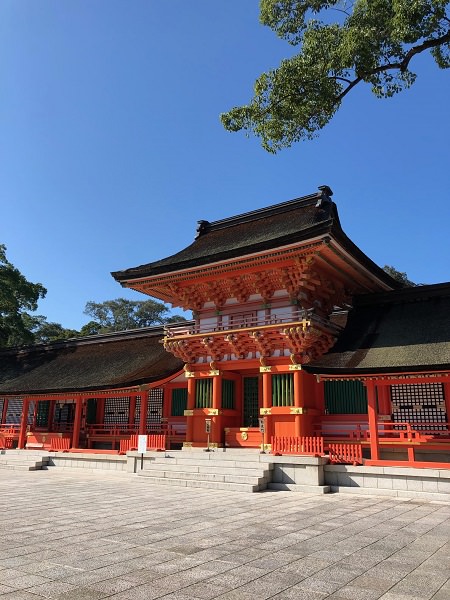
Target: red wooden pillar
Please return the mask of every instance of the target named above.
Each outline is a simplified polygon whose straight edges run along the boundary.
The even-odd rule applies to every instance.
[[[136,397],[137,395],[138,394],[134,393],[130,395],[130,400],[129,411],[128,424],[130,428],[134,426],[135,422],[136,406]]]
[[[213,377],[212,392],[212,406],[214,414],[212,417],[212,422],[211,443],[220,446],[222,442],[222,418],[220,414],[222,407],[222,382],[223,378],[222,375],[217,375]]]
[[[18,443],[18,448],[21,449],[25,448],[26,441],[26,437],[28,422],[28,411],[30,400],[29,398],[23,398],[22,409],[20,428]]]
[[[302,372],[298,370],[293,372],[294,401],[294,407],[298,409],[304,408],[305,401],[304,396]],[[305,426],[304,419],[305,421],[305,416],[302,414],[295,414],[294,421],[294,430],[295,436],[299,437],[306,435]]]
[[[272,376],[270,372],[266,372],[262,374],[262,385],[263,407],[263,414],[266,413],[265,420],[265,430],[264,434],[263,439],[264,446],[271,443],[271,438],[273,434],[273,425],[272,418],[270,414],[270,410],[272,406]]]
[[[444,395],[446,410],[447,418],[447,422],[449,422],[450,420],[450,383],[445,383],[443,384],[444,390]]]
[[[379,451],[378,428],[378,424],[377,403],[375,383],[372,381],[367,381],[366,383],[368,403],[368,420],[370,439],[371,460],[379,460]]]
[[[72,448],[79,448],[79,442],[82,418],[84,399],[81,395],[75,398],[75,410],[73,430],[72,441]]]
[[[145,435],[147,432],[147,417],[149,397],[149,391],[144,389],[141,393],[140,411],[139,430],[139,435]]]
[[[186,442],[191,445],[193,441],[193,411],[195,407],[195,383],[196,383],[194,378],[188,378],[187,385],[187,410],[188,414],[186,416]]]
[[[390,388],[384,385],[377,388],[378,396],[378,407],[380,415],[389,416],[390,418],[391,412]]]
[[[8,404],[8,398],[5,398],[4,400],[2,413],[0,416],[0,424],[6,424],[6,419]]]
[[[50,400],[49,410],[48,425],[48,431],[53,433],[54,429],[54,421],[56,405],[56,401],[52,400]]]
[[[174,387],[166,385],[163,389],[163,397],[162,418],[165,419],[167,423],[172,413],[172,394]]]

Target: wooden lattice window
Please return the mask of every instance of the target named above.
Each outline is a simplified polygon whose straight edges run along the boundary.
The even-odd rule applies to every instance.
[[[75,410],[75,403],[72,399],[67,401],[58,401],[55,403],[54,422],[55,424],[59,424],[66,425],[73,424],[74,420]]]
[[[367,414],[367,391],[361,381],[355,380],[347,381],[325,381],[324,385],[325,407],[327,414]]]
[[[147,427],[149,431],[158,431],[161,426],[163,403],[164,392],[163,388],[152,388],[149,393],[149,397],[147,419]]]
[[[22,412],[23,402],[23,398],[9,398],[6,413],[5,423],[9,425],[20,425]],[[35,401],[30,401],[28,407],[27,424],[30,425],[33,423]]]
[[[447,431],[447,418],[444,391],[444,386],[440,383],[419,383],[417,384],[400,384],[390,386],[390,390],[392,406],[392,421],[400,423],[405,422],[414,424],[415,429],[421,431]],[[397,428],[402,428],[402,426],[397,426]]]
[[[258,427],[259,411],[259,381],[258,377],[243,377],[243,427]]]
[[[105,399],[104,424],[108,425],[113,424],[127,424],[129,417],[130,397],[109,397]]]
[[[187,388],[174,388],[172,391],[172,395],[171,416],[175,417],[184,416],[184,412],[187,407]]]
[[[196,380],[195,393],[195,408],[212,408],[212,388],[213,382],[211,377],[207,379],[200,379]]]
[[[294,406],[294,396],[293,373],[287,373],[285,374],[272,375],[272,406],[276,407],[281,406]]]
[[[37,403],[35,423],[36,427],[44,427],[48,426],[49,417],[50,411],[50,401],[38,401]]]
[[[222,409],[235,409],[235,382],[232,380],[222,379]]]

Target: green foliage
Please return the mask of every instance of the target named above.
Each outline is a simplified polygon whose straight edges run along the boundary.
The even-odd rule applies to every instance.
[[[60,323],[47,322],[46,318],[40,316],[35,318],[39,321],[32,330],[34,339],[33,340],[34,343],[47,343],[77,337],[81,334],[76,330],[70,329],[66,329]]]
[[[260,0],[260,21],[291,45],[299,47],[299,52],[290,58],[283,60],[278,68],[262,74],[255,82],[253,98],[248,105],[236,107],[221,115],[222,124],[229,131],[245,130],[261,138],[262,147],[273,153],[298,141],[313,138],[331,120],[346,95],[359,83],[368,83],[376,97],[388,98],[412,85],[417,77],[409,68],[412,57],[429,49],[440,68],[450,68],[450,18],[447,12],[450,2],[446,0],[330,0]]]
[[[164,304],[153,300],[139,301],[134,301],[121,298],[114,300],[106,301],[102,303],[96,303],[92,301],[87,302],[84,312],[95,320],[87,325],[96,324],[99,326],[97,333],[102,333],[132,329],[141,328],[165,323],[173,317],[165,317],[169,310]],[[184,320],[181,316],[175,320]]]
[[[39,298],[45,297],[46,289],[39,283],[30,283],[7,259],[5,246],[0,244],[0,347],[20,345],[33,342],[34,337],[30,327],[30,317],[26,311],[36,311]]]
[[[386,265],[382,269],[393,278],[403,284],[404,287],[414,287],[421,284],[417,284],[409,280],[406,272],[400,272],[392,266]]]

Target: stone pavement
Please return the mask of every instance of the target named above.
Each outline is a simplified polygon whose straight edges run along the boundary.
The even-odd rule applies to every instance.
[[[263,600],[269,598],[279,600],[376,600],[450,600],[450,503],[334,494],[318,496],[289,492],[265,492],[257,494],[156,486],[143,478],[55,471],[23,473],[8,471],[0,473],[0,600],[41,600],[46,597],[61,600],[149,600],[160,598],[167,600]]]

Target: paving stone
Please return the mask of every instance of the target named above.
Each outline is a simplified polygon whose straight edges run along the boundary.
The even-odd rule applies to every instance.
[[[44,584],[37,586],[33,586],[29,591],[45,598],[58,598],[61,594],[72,591],[77,589],[77,586],[60,581],[52,581],[52,582]]]
[[[142,479],[83,473],[40,472],[38,479],[34,473],[0,472],[0,514],[8,514],[7,526],[0,518],[0,594],[13,600],[34,600],[54,597],[63,600],[95,600],[107,597],[113,600],[207,600],[214,598],[225,600],[260,600],[264,598],[321,600],[325,598],[344,600],[382,598],[386,600],[417,600],[428,597],[410,592],[434,593],[434,600],[450,600],[450,592],[444,581],[450,554],[450,504],[392,498],[337,494],[320,496],[280,491],[249,495],[228,491],[150,486]],[[31,480],[33,485],[34,500],[31,508],[28,497]],[[427,580],[434,583],[426,588]]]

